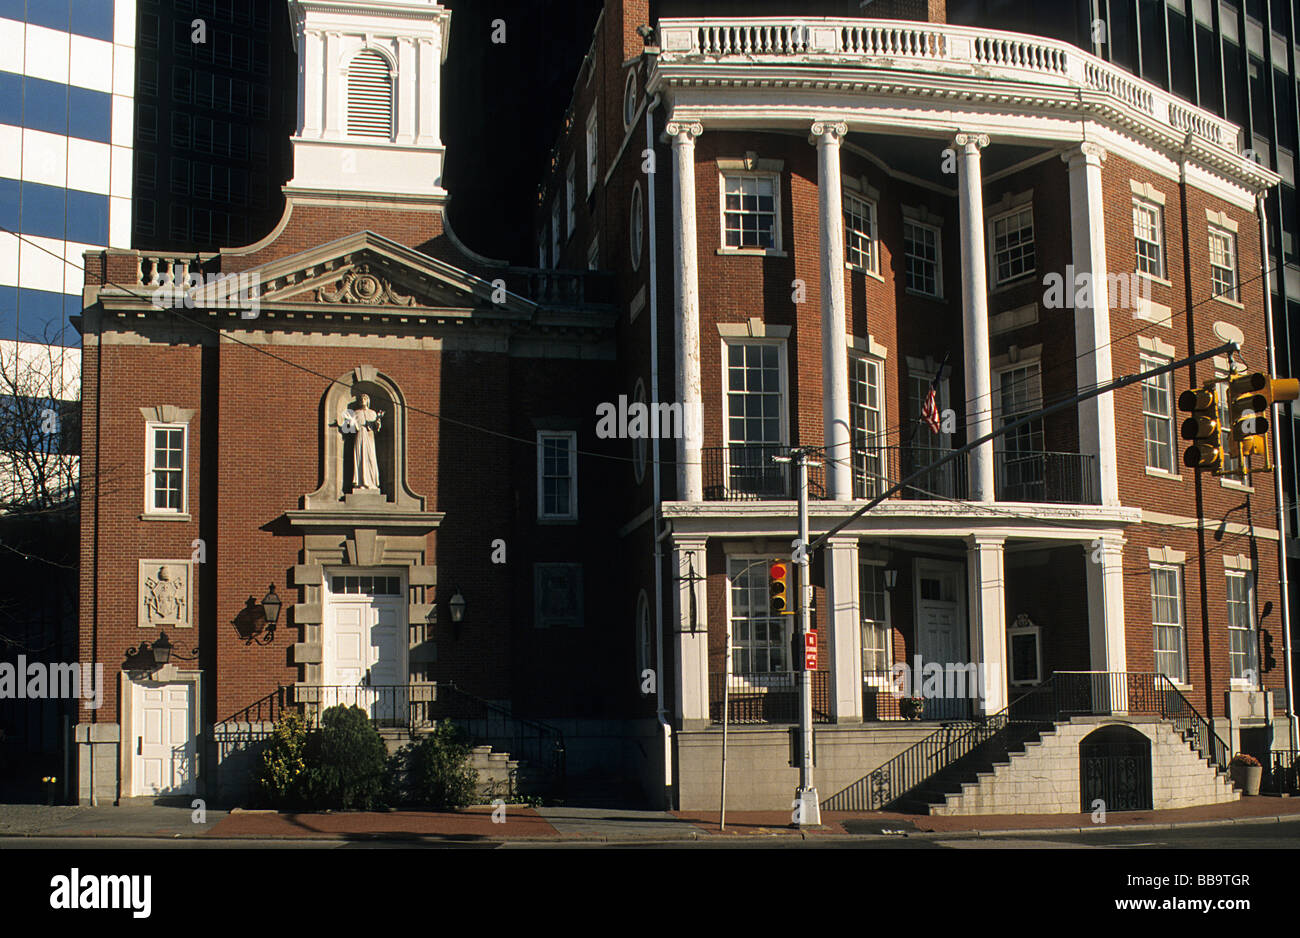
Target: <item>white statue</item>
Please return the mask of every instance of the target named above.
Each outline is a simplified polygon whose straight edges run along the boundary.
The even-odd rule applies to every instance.
[[[352,491],[380,491],[380,485],[375,436],[382,428],[382,417],[384,412],[371,409],[369,394],[360,394],[360,408],[355,410],[345,410],[338,420],[340,431],[345,434],[355,434],[353,458],[353,480]]]

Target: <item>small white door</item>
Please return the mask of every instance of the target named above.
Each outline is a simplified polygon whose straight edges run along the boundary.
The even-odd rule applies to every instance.
[[[965,619],[961,595],[961,567],[955,564],[918,560],[916,568],[916,616],[918,648],[923,664],[934,662],[944,671],[944,692],[949,689],[946,678],[948,665],[962,665],[966,662]],[[968,698],[926,697],[925,719],[958,719],[969,716],[970,702]],[[925,684],[923,676],[920,687]]]
[[[196,747],[193,729],[194,683],[185,682],[173,684],[136,684],[133,694],[133,727],[135,731],[131,795],[136,796],[151,796],[171,794],[192,794],[195,790],[194,768]]]
[[[405,646],[402,642],[405,608],[400,595],[354,594],[330,594],[328,600],[324,656],[324,685],[333,688],[322,702],[326,707],[338,704],[359,706],[377,720],[404,722],[406,705]]]

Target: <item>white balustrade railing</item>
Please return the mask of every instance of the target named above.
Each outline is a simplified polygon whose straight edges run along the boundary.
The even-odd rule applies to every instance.
[[[191,265],[197,266],[195,259],[191,257],[161,256],[154,255],[141,255],[139,284],[152,287],[170,287],[185,288]]]
[[[658,22],[662,64],[741,57],[775,63],[795,56],[812,65],[820,60],[839,66],[854,64],[924,71],[941,65],[966,65],[979,76],[1078,88],[1102,93],[1180,133],[1190,133],[1236,152],[1236,126],[1068,43],[1022,34],[910,21],[825,18],[757,17],[753,18],[670,18]]]

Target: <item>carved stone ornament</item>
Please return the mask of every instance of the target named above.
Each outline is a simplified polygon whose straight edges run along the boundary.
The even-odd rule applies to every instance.
[[[192,625],[191,567],[188,561],[140,561],[139,573],[138,626],[152,628],[167,626],[184,628]]]
[[[400,293],[395,289],[390,280],[372,272],[368,264],[360,264],[343,275],[335,289],[321,288],[316,291],[318,299],[327,303],[351,304],[376,306],[381,305],[414,306],[415,300],[413,296]]]

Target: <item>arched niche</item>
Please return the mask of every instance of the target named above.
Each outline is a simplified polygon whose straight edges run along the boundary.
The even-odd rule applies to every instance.
[[[333,381],[323,396],[319,417],[321,432],[321,486],[303,499],[305,509],[330,509],[349,508],[423,511],[425,499],[411,492],[407,482],[407,410],[404,396],[396,383],[372,366],[362,364]],[[371,411],[382,412],[381,429],[374,435],[380,483],[378,491],[353,491],[353,456],[358,437],[355,432],[344,432],[347,425],[345,413],[361,408],[361,395],[369,395]]]

